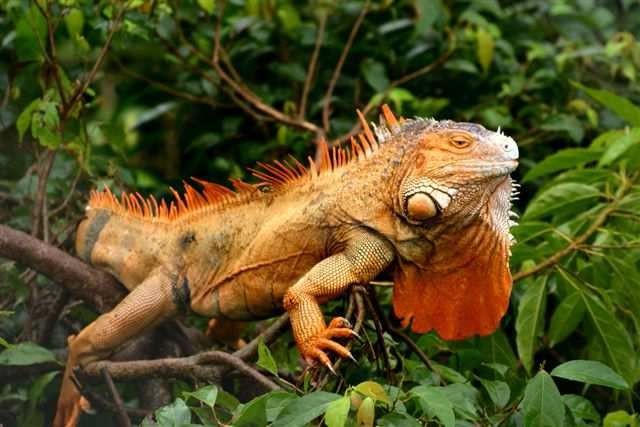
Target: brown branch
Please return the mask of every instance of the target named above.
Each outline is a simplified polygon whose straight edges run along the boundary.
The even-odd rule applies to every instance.
[[[614,198],[596,217],[593,222],[583,233],[578,236],[568,245],[548,258],[529,269],[517,273],[513,275],[513,281],[515,282],[539,273],[549,268],[554,266],[558,263],[566,256],[580,249],[587,240],[606,222],[610,215],[614,213],[618,208],[620,201],[627,193],[632,186],[634,181],[638,175],[631,178],[623,177],[622,182]]]
[[[47,2],[46,9],[38,2],[34,2],[36,7],[44,18],[47,26],[47,30],[49,53],[46,57],[47,62],[51,68],[63,107],[67,102],[66,97],[60,75],[57,57],[55,39],[55,30],[51,19],[50,8],[51,3]]]
[[[142,360],[123,362],[99,361],[88,364],[82,371],[87,376],[97,378],[103,369],[107,369],[111,376],[117,380],[130,380],[149,377],[171,377],[189,379],[196,378],[208,381],[219,381],[220,371],[215,365],[225,365],[252,379],[267,390],[280,390],[279,386],[267,377],[238,357],[221,351],[209,351],[187,357],[177,358],[169,358],[150,360]]]
[[[111,27],[104,44],[94,64],[87,77],[81,85],[77,87],[62,110],[61,113],[61,120],[65,120],[69,113],[72,111],[75,104],[86,91],[94,79],[106,56],[111,44],[114,34],[117,31],[124,16],[127,6],[125,1],[120,8],[115,18],[111,23]]]
[[[392,380],[392,372],[386,347],[384,340],[384,335],[383,333],[385,329],[386,318],[377,301],[374,290],[367,287],[362,294],[365,304],[369,313],[373,318],[377,336],[378,336],[378,346],[381,352],[387,378],[387,379]]]
[[[312,123],[305,120],[300,120],[289,116],[267,104],[250,89],[242,83],[231,77],[222,67],[220,61],[220,57],[227,54],[220,42],[221,32],[221,24],[223,16],[224,2],[221,6],[219,15],[214,33],[214,46],[210,61],[210,64],[222,80],[236,93],[255,109],[263,113],[273,120],[287,125],[311,132],[318,135],[322,133],[322,129]]]
[[[123,65],[121,61],[115,58],[114,61],[124,74],[144,82],[168,94],[191,102],[204,104],[216,108],[228,108],[230,104],[228,105],[215,101],[207,97],[202,97],[191,94],[187,92],[179,91],[168,85],[145,76],[134,71]]]
[[[382,96],[377,98],[377,102],[372,102],[371,99],[362,110],[362,114],[365,116],[371,112],[375,108],[385,101],[391,90],[406,83],[430,72],[444,64],[456,48],[456,38],[453,30],[447,30],[448,40],[448,48],[437,58],[431,63],[423,67],[397,79],[391,82],[382,94]],[[332,141],[330,145],[337,145],[360,131],[360,123],[356,123],[350,131]]]
[[[284,313],[265,330],[245,346],[233,353],[234,356],[240,359],[245,360],[251,359],[257,352],[260,340],[267,344],[271,342],[285,330],[285,328],[289,323],[289,317],[287,313]]]
[[[324,132],[328,133],[330,126],[329,117],[330,119],[330,113],[331,99],[336,85],[341,73],[345,61],[352,46],[358,31],[368,11],[369,5],[368,0],[363,7],[352,28],[346,43],[342,51],[331,78],[323,99],[322,119]]]
[[[44,205],[47,203],[46,198],[46,188],[48,180],[56,154],[56,152],[48,149],[44,155],[44,159],[38,162],[39,165],[37,169],[37,183],[35,199],[32,214],[32,225],[31,236],[38,236],[41,226],[41,220],[42,222],[43,235],[46,243],[48,235],[48,218],[43,216]]]
[[[123,427],[131,427],[131,422],[129,418],[126,413],[123,402],[107,369],[103,368],[101,372],[103,378],[109,390],[113,400],[116,410],[116,414],[118,418],[119,425]]]
[[[94,306],[101,312],[107,311],[114,307],[126,294],[125,289],[109,274],[95,269],[76,258],[57,248],[27,234],[4,225],[0,225],[0,256],[17,262],[31,268],[48,277],[67,290],[74,296],[80,298]]]
[[[328,18],[326,13],[322,12],[318,20],[318,25],[314,47],[307,69],[307,73],[304,84],[301,98],[298,110],[298,120],[304,120],[305,118],[309,92],[311,88],[311,84],[315,76],[315,73],[320,50],[323,42],[325,32],[326,22]]]
[[[69,190],[67,195],[61,204],[52,210],[48,213],[48,217],[51,218],[63,211],[68,204],[74,196],[76,187],[82,174],[82,168],[78,165],[78,170],[72,182]]]

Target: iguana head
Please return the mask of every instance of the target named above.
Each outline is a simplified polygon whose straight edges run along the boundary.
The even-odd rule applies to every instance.
[[[397,155],[393,183],[396,230],[404,230],[402,236],[390,236],[398,249],[398,262],[394,277],[394,312],[406,324],[418,333],[434,330],[444,339],[461,339],[476,335],[487,335],[496,329],[508,306],[512,281],[508,264],[511,236],[509,232],[512,183],[509,174],[516,168],[519,154],[515,141],[500,131],[492,132],[477,124],[417,119],[398,123],[384,135],[386,128],[378,136],[386,139]]]
[[[408,142],[400,173],[397,204],[400,214],[410,223],[416,225],[450,222],[454,225],[461,227],[472,221],[478,216],[484,216],[483,220],[493,225],[504,233],[508,233],[508,219],[511,191],[511,182],[509,175],[517,166],[518,148],[514,140],[500,131],[492,132],[477,124],[448,121],[417,120],[408,124],[402,132]]]

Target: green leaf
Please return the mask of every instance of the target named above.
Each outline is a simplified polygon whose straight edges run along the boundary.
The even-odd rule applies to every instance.
[[[235,427],[243,427],[266,426],[267,424],[266,404],[268,395],[263,395],[252,400],[244,405],[239,415],[232,424]]]
[[[218,394],[218,387],[214,385],[209,385],[199,389],[194,392],[190,392],[184,393],[185,397],[192,397],[204,403],[210,407],[212,407],[215,405]]]
[[[591,401],[581,396],[573,394],[562,395],[563,402],[569,410],[575,420],[579,423],[592,422],[600,426],[600,416]]]
[[[38,109],[41,102],[40,97],[34,100],[21,112],[16,121],[16,126],[18,131],[20,143],[21,141],[22,143],[24,134],[29,127],[31,123],[33,112]]]
[[[378,92],[382,92],[389,86],[389,80],[387,76],[385,66],[381,63],[372,59],[366,59],[361,64],[360,69],[365,79],[370,86]]]
[[[380,384],[374,381],[364,381],[356,386],[354,389],[358,392],[366,396],[373,398],[374,400],[383,402],[389,404],[392,402],[383,388]]]
[[[265,395],[267,398],[266,404],[266,408],[267,422],[270,423],[274,421],[279,415],[284,408],[290,403],[298,398],[295,394],[278,390],[280,391],[273,391]]]
[[[215,7],[215,0],[197,0],[198,5],[206,12],[210,15],[212,15],[214,11]]]
[[[528,220],[539,218],[569,207],[574,207],[579,204],[599,197],[601,192],[595,187],[590,185],[572,182],[568,182],[555,185],[545,190],[534,198],[529,204],[522,218]]]
[[[519,303],[515,327],[516,331],[516,343],[519,356],[527,372],[531,372],[536,343],[537,338],[541,335],[544,324],[544,319],[546,304],[546,286],[547,276],[542,276],[533,281],[529,281],[525,282],[527,287]]]
[[[618,116],[633,126],[640,126],[640,107],[635,105],[625,98],[617,95],[609,91],[601,89],[595,89],[587,87],[577,82],[573,81],[571,83],[576,87],[582,90],[595,100],[612,111]]]
[[[58,371],[54,371],[47,373],[40,376],[34,381],[29,391],[29,404],[32,405],[32,408],[35,409],[40,399],[45,388],[60,372]]]
[[[498,408],[504,408],[509,401],[510,395],[510,389],[508,384],[502,381],[495,381],[487,380],[479,378],[478,379],[487,392],[491,400]]]
[[[603,427],[637,427],[637,420],[635,415],[630,414],[623,410],[619,410],[617,411],[611,412],[606,415],[603,421]]]
[[[445,427],[451,427],[455,426],[455,417],[452,403],[440,388],[431,386],[422,385],[412,388],[409,392],[410,395],[416,396],[419,400],[420,405],[425,413],[432,417],[437,417]]]
[[[629,149],[640,142],[640,128],[634,128],[624,133],[624,135],[618,138],[609,144],[605,152],[599,162],[599,166],[605,166],[614,162],[624,155]]]
[[[327,427],[343,427],[346,422],[351,404],[351,400],[347,395],[341,398],[333,401],[329,403],[326,410],[324,419]]]
[[[442,0],[418,0],[414,3],[418,13],[418,18],[415,23],[415,32],[418,34],[423,34],[430,30],[435,22],[444,14]]]
[[[584,131],[582,123],[574,116],[566,114],[557,114],[550,117],[550,118],[540,125],[540,129],[559,132],[566,132],[573,141],[580,142],[584,136]]]
[[[512,368],[516,366],[517,362],[516,357],[507,337],[503,331],[500,329],[490,336],[477,339],[477,347],[483,357],[483,360],[488,363],[498,363]]]
[[[0,352],[0,365],[10,365],[21,366],[47,362],[55,362],[56,360],[54,354],[47,349],[31,342],[23,342],[12,346]]]
[[[558,366],[551,371],[552,376],[585,383],[610,387],[615,389],[626,390],[630,388],[628,383],[618,374],[606,365],[598,361],[588,360],[574,360],[564,363]]]
[[[529,381],[525,389],[522,405],[525,426],[550,427],[555,427],[563,425],[564,415],[564,405],[560,394],[551,376],[544,371],[540,371],[534,378]]]
[[[548,334],[550,348],[567,338],[578,326],[584,317],[585,307],[582,296],[578,292],[574,292],[565,298],[558,306],[552,316]]]
[[[586,314],[593,326],[594,332],[590,338],[590,346],[598,345],[600,353],[593,357],[605,362],[629,382],[633,383],[637,361],[630,335],[613,313],[613,309],[607,306],[597,297],[583,289],[583,285],[573,276],[561,269],[559,272],[561,277],[565,280],[579,292],[585,305]]]
[[[375,401],[370,397],[366,397],[361,403],[357,411],[356,416],[356,422],[359,427],[373,427],[375,419]]]
[[[420,427],[424,425],[421,423],[415,418],[406,414],[395,412],[391,412],[378,419],[376,425],[379,427]]]
[[[302,427],[324,413],[329,403],[343,397],[337,394],[320,391],[316,391],[293,401],[286,406],[279,415],[271,427],[285,427],[289,426],[293,427],[298,426]]]
[[[444,365],[439,364],[433,361],[431,366],[432,366],[435,373],[439,375],[448,382],[457,383],[464,383],[468,381],[466,377],[457,371],[448,367]]]
[[[537,178],[551,174],[560,171],[574,168],[581,165],[600,159],[602,152],[598,150],[582,148],[568,148],[557,152],[547,157],[530,169],[524,177],[522,182],[529,182]]]
[[[476,54],[478,62],[485,73],[488,72],[493,59],[495,46],[495,41],[493,37],[486,29],[479,27],[476,32]]]
[[[277,376],[278,371],[277,364],[270,351],[264,343],[263,339],[261,337],[258,346],[258,360],[256,364],[260,367]]]
[[[81,10],[77,8],[71,8],[67,13],[64,18],[65,24],[69,35],[72,39],[78,36],[82,35],[84,24],[84,16]]]
[[[155,416],[158,426],[163,427],[181,427],[185,424],[189,424],[191,421],[191,413],[185,402],[182,399],[178,398],[171,404],[163,407],[155,411]]]

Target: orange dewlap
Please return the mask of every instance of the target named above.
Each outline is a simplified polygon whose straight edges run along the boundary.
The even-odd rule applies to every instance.
[[[488,335],[495,331],[507,309],[511,290],[512,278],[507,264],[508,243],[498,235],[488,240],[481,239],[485,244],[480,246],[464,244],[464,238],[453,248],[449,248],[450,252],[444,259],[468,260],[461,266],[455,260],[451,263],[458,266],[454,268],[438,270],[440,262],[420,268],[414,264],[401,265],[396,272],[393,299],[394,312],[402,321],[403,326],[410,324],[413,332],[424,333],[434,330],[445,340],[460,340],[476,335]],[[486,233],[493,234],[487,224],[473,226],[469,234]]]

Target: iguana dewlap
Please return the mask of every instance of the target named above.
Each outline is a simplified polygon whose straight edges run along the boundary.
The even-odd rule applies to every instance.
[[[115,275],[131,292],[115,309],[101,316],[69,341],[69,355],[54,426],[76,423],[80,396],[70,381],[71,367],[107,357],[118,345],[186,308],[211,318],[239,320],[264,319],[286,310],[290,315],[292,329],[299,350],[305,361],[329,364],[328,351],[347,358],[351,353],[333,338],[352,336],[352,331],[339,317],[326,325],[319,304],[344,293],[352,284],[365,284],[386,269],[393,272],[395,284],[393,303],[395,314],[416,332],[436,331],[443,339],[459,339],[494,332],[507,308],[511,286],[509,269],[511,173],[517,166],[518,150],[515,141],[499,132],[489,131],[477,124],[421,119],[397,121],[385,106],[385,121],[372,132],[362,119],[363,131],[348,149],[323,147],[322,159],[305,167],[296,161],[261,165],[254,175],[263,181],[255,186],[234,180],[235,191],[199,180],[200,191],[190,186],[169,205],[126,193],[118,199],[108,191],[92,193],[85,218],[78,229],[76,246],[79,257]]]

